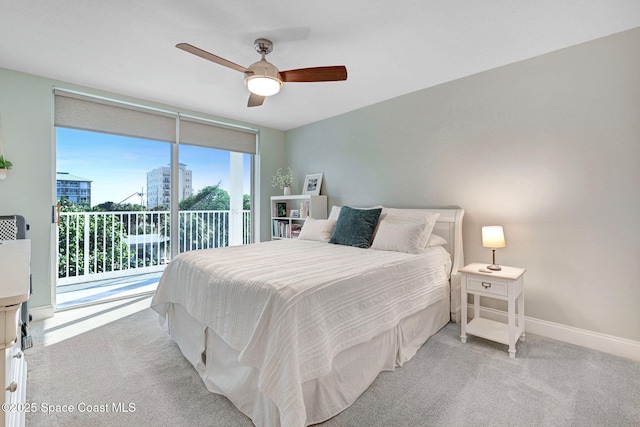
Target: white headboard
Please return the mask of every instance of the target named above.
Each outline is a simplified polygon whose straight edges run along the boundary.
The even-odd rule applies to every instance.
[[[465,210],[457,208],[446,208],[442,209],[423,209],[426,211],[438,213],[440,214],[432,232],[446,239],[449,244],[445,247],[452,256],[452,275],[457,273],[458,270],[464,266],[463,244],[462,237],[462,224]]]
[[[464,258],[462,232],[462,226],[464,214],[464,210],[459,208],[446,208],[442,209],[429,209],[427,211],[438,212],[440,215],[432,232],[439,235],[447,240],[448,244],[447,249],[451,255],[452,259],[452,268],[450,281],[451,287],[450,297],[451,301],[450,306],[451,320],[459,323],[461,314],[461,279],[458,270],[464,267]]]

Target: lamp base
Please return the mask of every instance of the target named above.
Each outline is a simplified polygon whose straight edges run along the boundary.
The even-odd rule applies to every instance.
[[[501,269],[500,265],[496,264],[491,264],[486,267],[487,269],[495,271],[500,271]]]

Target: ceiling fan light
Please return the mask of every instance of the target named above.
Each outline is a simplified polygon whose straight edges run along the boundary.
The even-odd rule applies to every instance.
[[[277,68],[272,64],[264,59],[264,53],[263,55],[263,59],[249,66],[250,72],[245,73],[245,84],[252,93],[262,96],[270,96],[278,93],[283,84]]]
[[[246,78],[246,84],[249,90],[253,93],[263,96],[270,96],[278,93],[282,85],[282,81],[276,78],[268,76],[258,75],[254,75]]]

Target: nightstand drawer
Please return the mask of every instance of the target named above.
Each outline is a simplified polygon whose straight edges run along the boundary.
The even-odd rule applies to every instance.
[[[493,280],[480,280],[473,278],[468,278],[467,283],[467,287],[468,291],[475,291],[493,295],[508,296],[508,287],[506,282],[497,281]]]

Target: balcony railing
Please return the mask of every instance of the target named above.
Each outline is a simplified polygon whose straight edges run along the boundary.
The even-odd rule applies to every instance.
[[[62,285],[160,271],[170,259],[171,249],[170,213],[166,211],[136,211],[132,212],[61,212],[60,217],[60,226],[58,232],[58,285]],[[230,229],[230,221],[235,219],[233,211],[196,211],[179,211],[178,252],[228,246]],[[250,210],[234,213],[241,222],[242,244],[251,243],[251,219]]]

